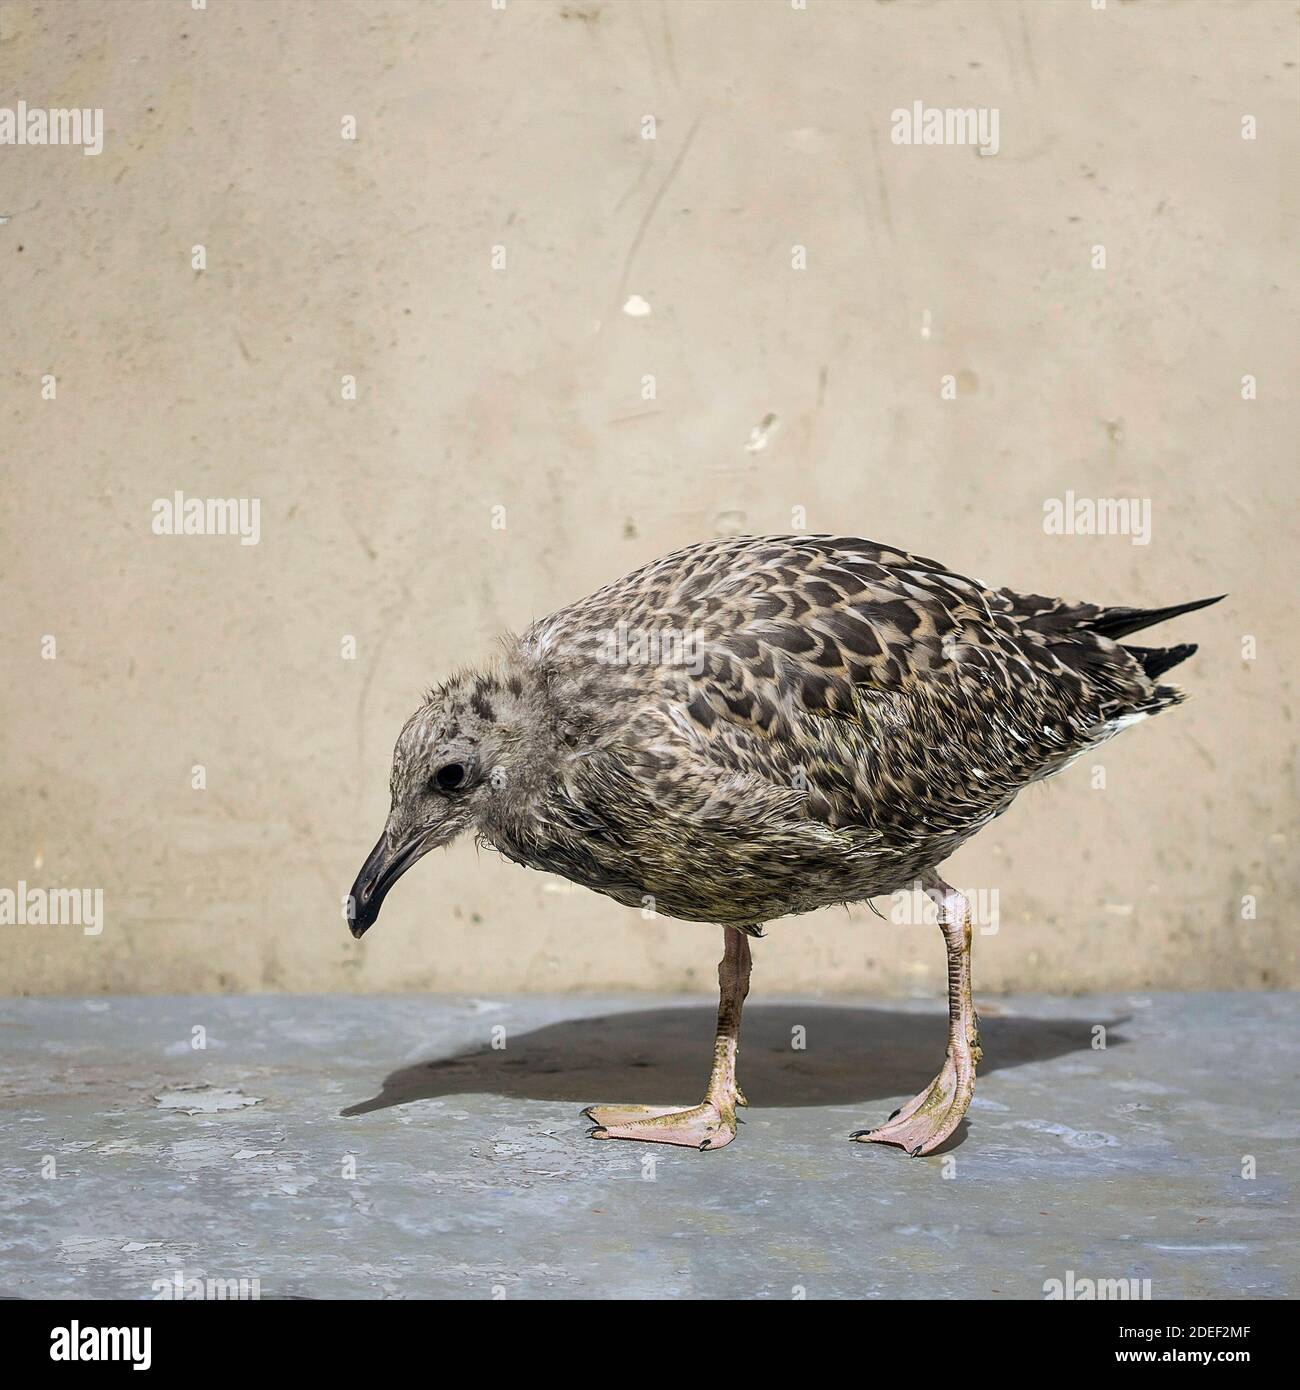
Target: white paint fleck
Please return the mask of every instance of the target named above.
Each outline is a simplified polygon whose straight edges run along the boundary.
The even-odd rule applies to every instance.
[[[752,453],[760,452],[766,448],[779,427],[779,419],[775,414],[768,412],[760,422],[752,428],[749,439],[744,446],[746,451]]]
[[[118,1240],[111,1237],[71,1237],[60,1240],[60,1254],[66,1259],[79,1262],[114,1257],[119,1251]]]
[[[174,1110],[190,1115],[209,1114],[246,1108],[261,1103],[262,1098],[245,1096],[240,1088],[219,1087],[208,1084],[192,1084],[175,1087],[154,1096],[158,1108]]]
[[[120,1154],[147,1155],[153,1156],[157,1154],[159,1148],[155,1145],[142,1145],[130,1137],[103,1142],[94,1151],[100,1155],[111,1156]]]
[[[639,295],[634,294],[629,296],[623,306],[623,312],[630,317],[639,318],[649,316],[653,310],[647,301]]]

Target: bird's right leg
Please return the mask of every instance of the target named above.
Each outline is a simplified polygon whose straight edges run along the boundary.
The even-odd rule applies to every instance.
[[[717,1149],[731,1142],[736,1133],[736,1106],[747,1104],[736,1082],[736,1063],[742,1008],[750,986],[751,956],[747,933],[740,929],[726,928],[723,960],[719,964],[720,1000],[711,1077],[704,1101],[696,1107],[592,1105],[582,1112],[596,1123],[588,1137],[665,1143],[702,1149]]]
[[[972,999],[971,974],[972,923],[968,901],[933,873],[922,881],[926,892],[937,905],[947,953],[949,996],[949,1037],[944,1067],[930,1085],[893,1114],[886,1123],[878,1128],[855,1131],[850,1137],[856,1141],[899,1145],[913,1156],[930,1154],[950,1137],[966,1114],[973,1095],[976,1065],[981,1059],[978,1022]]]

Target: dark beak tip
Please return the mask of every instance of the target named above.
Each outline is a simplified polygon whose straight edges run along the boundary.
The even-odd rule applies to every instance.
[[[359,940],[378,918],[383,902],[392,886],[423,853],[422,843],[418,838],[395,850],[391,849],[386,834],[381,836],[368,857],[352,888],[348,926],[353,938]]]
[[[376,901],[363,894],[360,879],[353,889],[346,918],[348,929],[354,939],[358,940],[373,926],[379,915],[379,908],[382,902],[382,893]]]

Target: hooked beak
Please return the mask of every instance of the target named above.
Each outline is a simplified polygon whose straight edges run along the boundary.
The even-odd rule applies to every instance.
[[[429,835],[418,836],[395,850],[391,850],[386,831],[370,853],[352,888],[348,921],[352,936],[359,939],[376,920],[385,897],[398,878],[422,856],[429,844]]]

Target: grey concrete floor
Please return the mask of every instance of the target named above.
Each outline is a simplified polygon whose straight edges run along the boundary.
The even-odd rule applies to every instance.
[[[742,1039],[741,1080],[752,1104],[736,1142],[717,1153],[589,1140],[579,1108],[594,1101],[697,1102],[709,1063],[714,1006],[702,997],[449,999],[423,996],[8,1000],[0,1004],[0,1296],[153,1298],[156,1279],[255,1279],[260,1297],[683,1298],[1043,1297],[1049,1279],[1149,1279],[1153,1298],[1295,1296],[1296,999],[1284,994],[983,1000],[984,1063],[970,1118],[944,1152],[922,1159],[845,1139],[850,1130],[878,1122],[937,1071],[946,1035],[942,1011],[928,1002],[750,1000]]]

